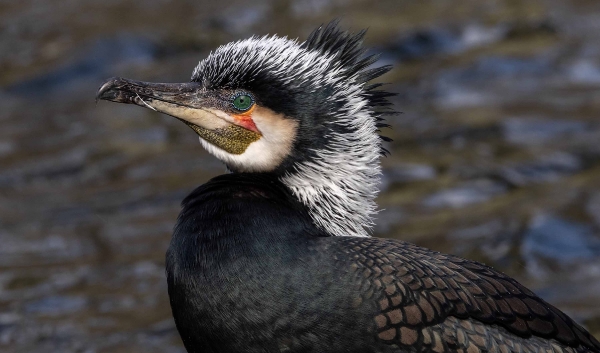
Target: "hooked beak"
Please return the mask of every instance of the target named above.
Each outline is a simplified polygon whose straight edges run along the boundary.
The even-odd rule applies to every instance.
[[[139,101],[143,97],[151,100],[154,99],[177,104],[182,104],[186,105],[192,100],[190,96],[199,89],[200,85],[194,82],[186,83],[154,83],[138,81],[117,77],[112,77],[103,83],[96,95],[96,99],[106,100],[121,103],[131,103],[141,105]]]
[[[137,81],[118,77],[112,77],[102,84],[96,96],[96,100],[106,100],[121,103],[134,104],[173,116],[184,122],[191,128],[203,139],[233,154],[242,154],[250,143],[260,139],[261,135],[258,131],[250,130],[238,125],[236,121],[220,110],[210,106],[215,106],[213,97],[196,82],[184,83],[153,83]]]
[[[194,82],[186,83],[154,83],[138,81],[118,77],[114,77],[107,80],[100,88],[96,96],[96,100],[106,100],[121,103],[134,104],[173,116],[185,122],[193,128],[190,123],[202,128],[209,129],[225,128],[229,124],[215,115],[215,111],[206,108],[207,103],[199,84]]]

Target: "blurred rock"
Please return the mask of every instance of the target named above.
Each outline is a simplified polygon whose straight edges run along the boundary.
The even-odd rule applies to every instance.
[[[234,6],[228,11],[226,15],[221,17],[220,19],[223,23],[223,30],[232,33],[244,34],[252,30],[253,27],[261,22],[266,20],[266,16],[269,12],[269,8],[266,3],[261,3],[257,1],[251,7],[245,6]]]
[[[490,240],[495,237],[505,229],[505,224],[501,220],[497,219],[488,222],[471,227],[454,230],[447,235],[451,238],[459,239],[462,241],[471,241],[475,240],[482,239]]]
[[[600,67],[597,62],[587,59],[582,59],[576,61],[570,65],[567,69],[567,73],[568,77],[572,82],[576,83],[596,85],[600,85]]]
[[[437,27],[419,30],[405,36],[393,45],[385,48],[385,55],[400,61],[420,59],[434,55],[447,54],[454,54],[478,46],[488,44],[501,39],[506,30],[503,26],[491,27],[485,27],[478,24],[471,23],[460,29],[443,28]]]
[[[387,208],[379,211],[376,216],[376,220],[374,229],[375,233],[380,234],[385,234],[389,232],[406,218],[406,214],[401,208],[397,207],[393,207],[391,208]]]
[[[537,21],[517,22],[511,24],[506,32],[506,39],[517,39],[525,37],[533,36],[546,35],[556,35],[559,31],[556,24],[552,20],[544,19],[546,20]]]
[[[600,192],[595,192],[597,193],[591,194],[589,199],[585,206],[585,209],[587,213],[594,221],[597,227],[600,227]]]
[[[482,179],[464,183],[460,186],[440,191],[423,199],[423,205],[427,207],[436,208],[446,207],[457,208],[464,207],[468,205],[485,202],[494,197],[504,193],[508,190],[505,185],[486,179]]]
[[[401,61],[406,60],[413,60],[427,56],[443,53],[450,53],[458,51],[461,43],[459,35],[447,30],[439,28],[433,28],[428,30],[421,30],[409,35],[402,39],[395,45],[387,49],[387,54],[393,56]]]
[[[400,164],[397,164],[390,168],[386,168],[383,173],[381,180],[381,190],[386,190],[391,185],[395,183],[403,183],[426,180],[430,180],[435,178],[437,174],[435,168],[429,165],[412,163],[404,163]]]
[[[561,152],[557,152],[550,155],[545,155],[536,160],[517,164],[513,166],[503,166],[499,172],[500,177],[511,185],[518,186],[523,186],[532,183],[555,181],[564,176],[572,175],[583,168],[583,161],[578,157],[568,153]]]
[[[2,155],[7,155],[14,151],[16,148],[15,149],[15,144],[9,141],[0,141],[0,157],[4,156]]]
[[[543,56],[528,58],[524,58],[500,56],[485,56],[468,66],[448,69],[440,72],[435,81],[435,102],[445,108],[452,108],[480,106],[498,104],[511,98],[521,90],[535,90],[540,88],[539,78],[552,72],[552,63],[549,57]],[[519,84],[518,89],[512,92],[499,92],[487,84],[493,80],[498,80],[498,86],[502,82],[510,82],[510,80],[517,80]]]
[[[589,124],[579,121],[559,120],[555,120],[536,118],[511,118],[502,121],[502,126],[504,137],[508,142],[513,144],[532,145],[544,144],[558,138],[563,138],[586,132]]]
[[[551,68],[551,63],[548,58],[544,57],[523,58],[513,57],[504,57],[495,56],[491,57],[485,57],[479,60],[470,73],[473,77],[477,77],[477,80],[484,80],[493,77],[505,78],[520,75],[540,75],[548,72]]]
[[[56,316],[72,314],[82,310],[87,306],[87,302],[86,298],[79,296],[50,296],[30,303],[26,305],[25,310],[28,313],[32,313],[51,316]]]
[[[23,163],[17,167],[6,170],[0,170],[0,186],[4,185],[17,184],[33,181],[40,182],[73,177],[82,171],[88,156],[88,151],[82,148],[65,151],[56,155],[45,155],[41,158],[27,161],[29,163]]]
[[[134,297],[130,296],[121,296],[103,300],[98,306],[98,311],[101,313],[107,313],[123,311],[129,311],[135,308],[138,304]]]
[[[519,223],[514,221],[509,222],[499,219],[495,219],[490,221],[470,227],[454,230],[449,233],[448,237],[454,245],[454,253],[463,255],[480,252],[487,258],[497,263],[501,260],[509,256],[519,229]]]
[[[111,76],[110,70],[116,71],[115,66],[130,65],[141,65],[152,61],[158,49],[155,44],[145,38],[126,34],[122,34],[114,37],[101,39],[83,49],[71,62],[52,71],[16,84],[9,86],[7,92],[18,95],[38,95],[52,93],[63,92],[68,89],[73,89],[77,83],[92,78],[102,79]]]
[[[30,257],[34,256],[40,259],[46,258],[49,261],[53,261],[80,258],[86,255],[93,253],[93,248],[82,239],[68,239],[59,235],[49,235],[40,239],[33,239],[26,237],[17,238],[7,233],[0,233],[0,241],[3,245],[0,248],[0,265],[14,265],[27,263]]]
[[[547,214],[538,214],[531,220],[528,231],[524,234],[520,250],[521,256],[526,263],[528,271],[534,275],[542,277],[553,270],[548,269],[545,264],[548,260],[554,264],[564,266],[576,263],[582,263],[595,259],[600,259],[600,239],[590,226],[570,221]]]

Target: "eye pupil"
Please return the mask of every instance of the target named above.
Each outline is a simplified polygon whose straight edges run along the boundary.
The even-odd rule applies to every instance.
[[[254,103],[252,97],[246,94],[241,94],[234,97],[232,104],[235,109],[241,111],[245,111],[251,108]]]

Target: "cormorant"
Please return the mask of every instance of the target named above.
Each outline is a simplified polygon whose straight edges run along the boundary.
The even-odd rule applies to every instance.
[[[365,32],[349,34],[333,23],[315,30],[304,43],[276,36],[254,37],[220,46],[197,65],[189,83],[175,84],[142,82],[113,77],[104,83],[97,94],[97,99],[136,104],[176,117],[198,133],[202,146],[226,164],[231,173],[216,177],[196,189],[184,201],[166,257],[168,288],[174,321],[188,352],[593,352],[600,352],[600,343],[578,324],[513,279],[481,263],[429,250],[403,241],[368,237],[381,173],[378,159],[384,151],[378,129],[384,126],[383,116],[392,112],[388,98],[391,94],[368,82],[390,70],[387,66],[372,68],[377,56],[367,56],[361,46]]]

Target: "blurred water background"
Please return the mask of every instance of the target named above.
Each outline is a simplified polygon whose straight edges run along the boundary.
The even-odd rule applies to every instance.
[[[194,133],[174,119],[137,107],[93,101],[101,80],[116,75],[147,81],[187,82],[197,62],[218,45],[240,38],[271,33],[303,38],[318,25],[341,16],[342,26],[357,30],[368,27],[367,45],[382,54],[381,61],[396,68],[384,78],[399,95],[393,100],[402,114],[390,120],[391,156],[383,159],[384,175],[376,235],[404,239],[431,248],[482,261],[508,273],[600,335],[600,2],[593,0],[379,1],[337,0],[284,1],[122,0],[0,0],[0,352],[184,352],[169,309],[164,272],[164,255],[182,199],[195,187],[226,170],[201,148]]]

